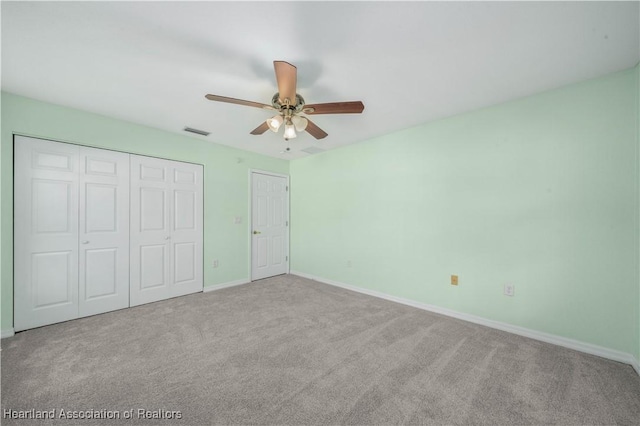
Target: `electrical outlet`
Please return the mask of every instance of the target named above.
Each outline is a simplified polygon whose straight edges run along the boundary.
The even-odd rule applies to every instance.
[[[238,216],[235,216],[234,219],[234,224],[241,224],[242,222],[242,217]]]
[[[219,262],[216,258],[214,261],[213,259],[213,268],[218,268],[219,264]]]
[[[458,276],[456,275],[451,275],[450,281],[451,285],[457,286],[458,284]]]
[[[512,297],[513,295],[514,297],[514,285],[512,284],[505,284],[504,287],[504,295]]]

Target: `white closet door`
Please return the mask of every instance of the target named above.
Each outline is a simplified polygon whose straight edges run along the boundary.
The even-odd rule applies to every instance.
[[[14,305],[14,327],[17,331],[72,319],[78,317],[78,170],[79,146],[15,136],[14,210]]]
[[[86,316],[129,307],[129,155],[105,150],[80,147],[80,158],[79,249],[79,316]]]
[[[130,267],[131,271],[130,282],[130,305],[134,306],[168,298],[170,297],[169,279],[170,273],[170,240],[171,236],[170,219],[170,191],[169,187],[170,165],[168,161],[153,158],[131,155],[131,222],[130,242],[131,258]]]
[[[202,166],[159,159],[132,155],[131,160],[131,256],[130,301],[132,306],[201,291],[203,287],[202,264],[202,209]]]
[[[203,191],[203,166],[188,163],[172,162],[171,191],[172,200],[171,209],[172,226],[171,245],[171,296],[178,296],[201,291],[203,287]]]

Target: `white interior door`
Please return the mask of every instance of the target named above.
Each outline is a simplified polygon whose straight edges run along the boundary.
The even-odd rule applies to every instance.
[[[129,307],[129,154],[91,148],[80,147],[79,240],[79,313],[81,317]]]
[[[78,187],[79,146],[58,143],[20,136],[15,136],[14,191],[14,300],[15,306],[14,327],[17,331],[72,319],[78,317]]]
[[[289,249],[289,209],[288,178],[256,172],[252,172],[252,280],[256,280],[282,274],[288,273],[289,265],[288,253]]]
[[[200,291],[203,287],[202,260],[203,247],[202,238],[203,229],[202,166],[147,157],[131,155],[131,257],[130,300],[131,306],[142,304]]]

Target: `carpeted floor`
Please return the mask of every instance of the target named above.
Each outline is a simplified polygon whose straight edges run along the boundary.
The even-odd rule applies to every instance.
[[[296,277],[287,275],[209,293],[197,294],[23,332],[2,341],[2,410],[41,410],[77,410],[114,410],[124,416],[124,411],[134,410],[133,420],[61,421],[2,420],[2,424],[185,424],[194,425],[217,424],[501,424],[640,424],[640,378],[630,366]],[[152,416],[179,409],[182,419],[158,420],[137,419],[138,409],[150,410]]]

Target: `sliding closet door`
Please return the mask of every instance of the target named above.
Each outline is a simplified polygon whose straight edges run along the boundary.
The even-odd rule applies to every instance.
[[[201,291],[203,287],[202,266],[202,166],[153,158],[131,155],[131,273],[130,300],[132,306]]]
[[[15,306],[14,325],[16,331],[71,319],[78,317],[78,186],[79,146],[45,141],[39,139],[15,136],[14,191],[14,302]]]
[[[97,149],[80,147],[80,162],[81,168],[80,181],[79,224],[79,313],[81,317],[129,307],[129,154]]]

